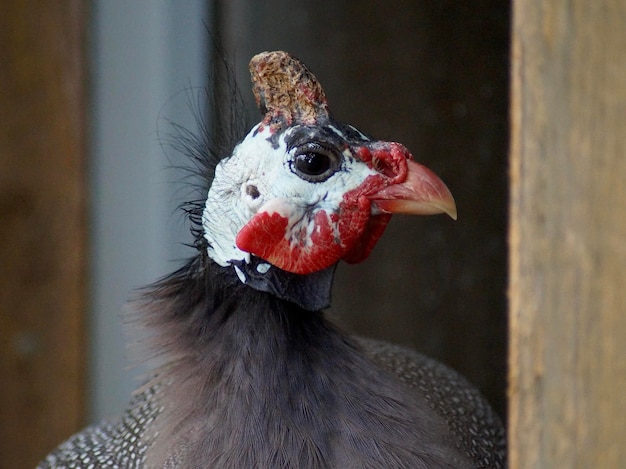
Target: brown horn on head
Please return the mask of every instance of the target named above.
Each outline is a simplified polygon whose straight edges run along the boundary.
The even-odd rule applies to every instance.
[[[284,125],[288,126],[297,123],[309,125],[315,124],[320,118],[327,118],[329,115],[326,96],[319,82],[310,70],[297,59],[282,51],[260,53],[251,59],[249,66],[257,105],[264,115],[263,124],[270,125],[273,130],[277,130]]]

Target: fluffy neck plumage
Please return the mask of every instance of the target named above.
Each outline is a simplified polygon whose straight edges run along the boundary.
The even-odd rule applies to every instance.
[[[444,431],[434,421],[430,407],[409,397],[393,378],[377,368],[353,343],[325,320],[322,313],[306,311],[291,303],[241,284],[232,271],[218,266],[205,258],[196,260],[155,287],[141,305],[146,323],[157,330],[152,346],[166,353],[170,362],[161,369],[156,379],[163,411],[157,418],[154,443],[147,455],[147,467],[162,467],[166,461],[175,461],[181,467],[449,467],[437,459],[440,452],[436,442]]]

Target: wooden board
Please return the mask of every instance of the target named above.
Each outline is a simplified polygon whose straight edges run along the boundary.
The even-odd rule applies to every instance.
[[[48,452],[82,424],[84,412],[84,331],[86,198],[85,181],[85,6],[81,0],[63,0],[33,4],[15,0],[3,0],[0,16],[0,213],[0,397],[0,468],[32,468]]]
[[[514,2],[512,65],[512,136],[511,151],[512,185],[510,240],[510,464],[511,468],[624,468],[626,451],[626,250],[626,3],[619,0],[548,2],[540,0],[518,0]]]

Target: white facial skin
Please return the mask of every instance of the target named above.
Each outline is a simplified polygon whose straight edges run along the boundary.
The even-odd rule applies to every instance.
[[[208,255],[221,266],[229,266],[233,260],[250,261],[250,254],[239,249],[235,244],[237,233],[258,212],[279,213],[289,220],[289,224],[308,222],[318,210],[322,209],[330,213],[335,212],[345,193],[359,186],[368,176],[376,173],[365,164],[352,156],[348,149],[344,151],[339,169],[326,180],[321,182],[305,181],[291,170],[297,148],[287,152],[285,137],[292,132],[293,128],[286,130],[278,140],[278,148],[273,148],[270,138],[269,125],[256,134],[260,124],[253,128],[243,141],[235,148],[232,156],[221,161],[216,168],[214,180],[209,191],[203,215],[204,236],[209,243]],[[308,226],[313,230],[312,221]]]

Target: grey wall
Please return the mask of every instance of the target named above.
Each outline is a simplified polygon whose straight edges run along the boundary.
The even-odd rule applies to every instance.
[[[176,164],[176,155],[167,156],[159,142],[159,132],[167,128],[165,118],[192,127],[184,90],[190,86],[204,86],[208,64],[205,22],[210,23],[210,13],[204,0],[169,1],[165,0],[95,0],[92,12],[92,95],[93,125],[91,129],[91,235],[92,245],[91,272],[92,300],[89,347],[91,359],[89,388],[92,420],[119,413],[126,406],[142,368],[127,369],[134,359],[126,344],[132,340],[123,324],[122,311],[131,290],[151,282],[175,268],[177,261],[191,253],[180,244],[190,238],[175,207],[180,200],[179,186],[171,183],[182,176],[174,170],[165,168]]]

